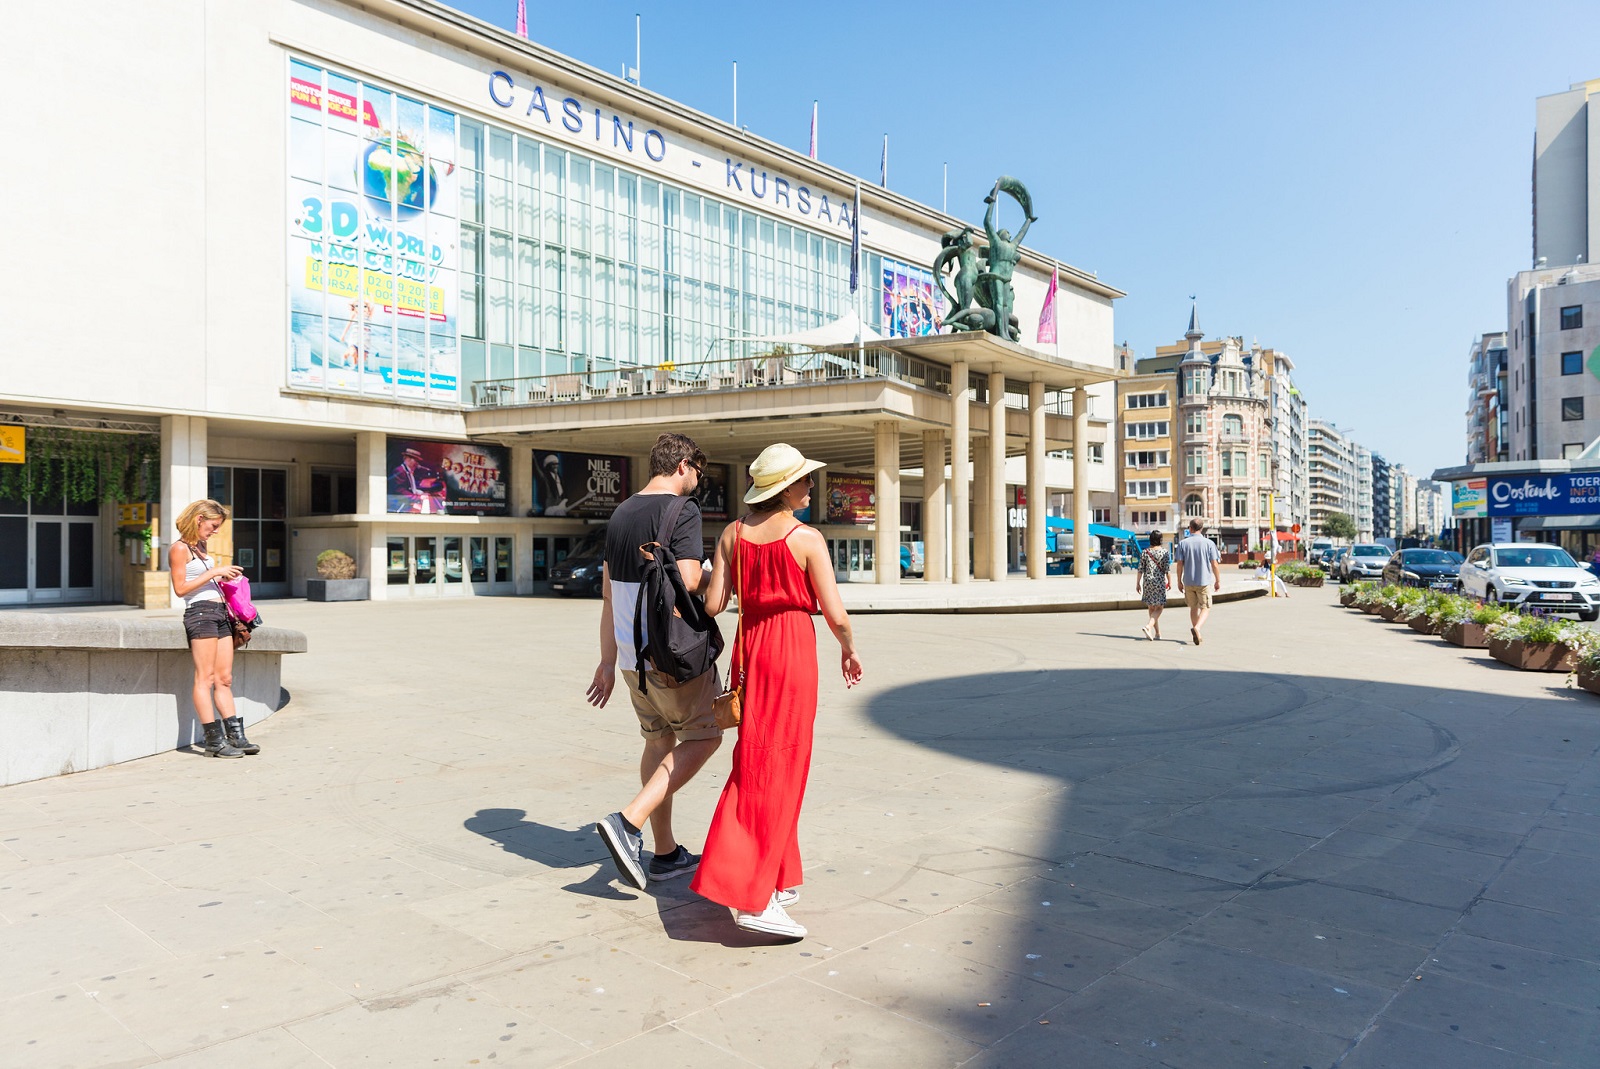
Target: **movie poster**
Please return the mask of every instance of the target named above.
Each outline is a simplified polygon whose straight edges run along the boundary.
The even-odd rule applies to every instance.
[[[290,303],[288,386],[452,405],[459,404],[457,160],[457,121],[454,113],[294,59],[288,77],[289,124],[287,229]]]
[[[883,334],[892,337],[917,337],[937,334],[941,324],[939,303],[936,299],[932,275],[929,270],[885,258],[883,262],[882,287],[883,297],[882,324]]]
[[[729,464],[708,464],[700,478],[695,497],[700,506],[703,519],[725,521],[729,519],[729,499],[731,479],[731,468]]]
[[[623,456],[597,455],[539,450],[533,452],[533,516],[607,519],[618,505],[631,494],[629,458]]]
[[[407,439],[387,438],[388,485],[387,490],[387,513],[479,515],[509,516],[507,477],[509,470],[509,450],[499,445]]]
[[[875,519],[875,480],[873,476],[829,472],[826,481],[827,502],[826,519],[827,524],[854,525],[871,525]]]

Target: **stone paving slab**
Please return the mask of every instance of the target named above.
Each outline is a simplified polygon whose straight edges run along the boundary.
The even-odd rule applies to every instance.
[[[857,623],[868,679],[845,692],[826,632],[816,754],[801,829],[807,876],[795,913],[812,935],[787,945],[748,935],[679,880],[640,892],[618,882],[591,823],[626,800],[637,781],[638,737],[625,699],[600,712],[581,701],[594,661],[595,601],[480,599],[354,604],[270,603],[273,624],[306,633],[311,651],[286,665],[290,704],[254,731],[264,753],[232,763],[178,753],[0,790],[0,1066],[346,1066],[369,1065],[804,1067],[1310,1067],[1591,1065],[1600,1027],[1600,699],[1337,606],[1330,588],[1220,605],[1198,649],[1174,610],[1163,642],[1142,641],[1134,612],[967,616],[866,614]],[[674,804],[679,834],[697,848],[727,773],[731,740]]]

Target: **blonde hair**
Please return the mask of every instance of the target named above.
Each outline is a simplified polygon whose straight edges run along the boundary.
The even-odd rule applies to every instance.
[[[178,531],[183,541],[192,543],[199,541],[198,525],[201,519],[214,519],[224,521],[228,520],[228,512],[225,506],[212,499],[201,499],[192,502],[181,511],[175,522]]]

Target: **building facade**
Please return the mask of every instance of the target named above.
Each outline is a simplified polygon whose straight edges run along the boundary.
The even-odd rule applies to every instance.
[[[1372,538],[1376,540],[1395,537],[1394,520],[1394,501],[1391,466],[1381,454],[1370,452],[1373,513]]]
[[[1510,460],[1573,459],[1600,435],[1600,264],[1518,272],[1508,283],[1507,330],[1510,340],[1508,358]]]
[[[1507,426],[1509,403],[1507,334],[1503,331],[1484,333],[1473,340],[1468,353],[1469,385],[1466,419],[1467,425],[1466,458],[1468,464],[1508,459],[1510,445]]]
[[[1356,466],[1355,443],[1330,422],[1312,418],[1308,431],[1309,497],[1309,523],[1312,536],[1323,536],[1327,517],[1334,512],[1347,514],[1354,521],[1356,508]]]
[[[1117,470],[1122,481],[1118,518],[1120,527],[1144,534],[1151,530],[1176,531],[1181,519],[1176,493],[1180,483],[1175,461],[1180,455],[1175,448],[1176,380],[1171,370],[1151,373],[1136,373],[1118,382]]]
[[[89,21],[46,7],[19,15],[0,75],[15,99],[48,82],[62,114],[91,114],[104,105],[104,82],[59,77],[63,69],[122,70],[129,54],[161,57],[141,83],[138,118],[99,131],[96,151],[140,178],[138,202],[83,227],[60,225],[103,199],[103,172],[48,151],[14,173],[14,240],[62,268],[14,273],[6,374],[0,378],[1,469],[17,449],[27,493],[0,506],[0,602],[131,599],[149,560],[161,561],[183,504],[210,495],[234,511],[217,547],[265,596],[302,593],[322,550],[349,552],[376,597],[530,593],[549,588],[556,564],[597,531],[617,502],[646,482],[648,446],[663,428],[696,436],[713,461],[702,511],[714,523],[734,514],[749,460],[778,436],[829,463],[816,514],[843,580],[897,582],[900,539],[927,541],[930,579],[1002,578],[1024,559],[1043,575],[1043,517],[1011,535],[1008,502],[1090,486],[1090,447],[1106,450],[1114,389],[1112,304],[1122,293],[1079,269],[1061,268],[1056,350],[937,333],[943,309],[929,268],[946,240],[985,240],[982,224],[947,215],[429,0],[270,0],[248,5],[197,3],[107,10]],[[105,249],[140,250],[136,263],[96,295],[96,322],[115,324],[116,343],[83,329],[82,296],[60,282],[69,265],[103,263]],[[1055,261],[1024,248],[1015,273],[1016,315],[1033,333]],[[94,492],[120,456],[145,458],[115,473],[127,490]],[[1051,465],[1046,454],[1076,448],[1073,462]]]
[[[1355,458],[1355,511],[1353,515],[1357,529],[1357,541],[1370,542],[1374,536],[1374,512],[1373,455],[1370,449],[1358,443],[1352,442]]]
[[[1556,267],[1593,262],[1600,249],[1600,110],[1592,106],[1594,96],[1600,93],[1600,79],[1571,84],[1570,90],[1537,98],[1533,177],[1533,267]]]

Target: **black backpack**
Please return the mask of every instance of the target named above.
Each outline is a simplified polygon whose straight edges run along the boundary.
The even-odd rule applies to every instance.
[[[681,684],[712,670],[725,644],[714,618],[706,610],[703,601],[688,592],[669,542],[687,498],[678,496],[666,507],[655,541],[640,546],[642,573],[635,609],[634,640],[639,669],[641,694],[647,692],[645,663]]]

